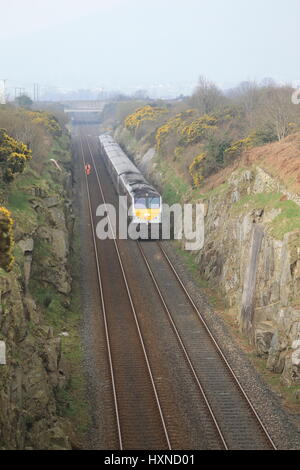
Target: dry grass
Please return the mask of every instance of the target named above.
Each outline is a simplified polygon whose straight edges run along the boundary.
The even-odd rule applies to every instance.
[[[251,164],[252,163],[258,164],[274,177],[287,186],[289,190],[296,193],[300,193],[300,132],[291,135],[282,141],[256,148],[249,151],[244,155],[244,159]]]
[[[258,165],[288,188],[292,192],[300,194],[300,132],[293,134],[281,141],[254,148],[243,153],[241,157],[234,161],[232,164],[206,179],[203,187],[201,188],[203,193],[207,192],[226,182],[231,173],[238,168],[243,167],[248,168],[254,165]]]

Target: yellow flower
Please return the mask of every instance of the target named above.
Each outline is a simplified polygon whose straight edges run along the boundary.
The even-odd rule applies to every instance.
[[[4,207],[0,207],[0,266],[7,271],[11,270],[13,262],[13,258],[12,251],[14,246],[13,231],[13,220],[9,211]]]
[[[134,113],[128,115],[125,119],[125,127],[129,130],[134,131],[140,126],[143,121],[154,121],[164,113],[168,111],[164,108],[159,107],[155,107],[147,105],[137,109]]]
[[[202,170],[201,167],[201,163],[206,157],[207,156],[206,152],[202,152],[202,153],[195,157],[193,161],[189,167],[189,172],[193,180],[193,185],[198,188],[203,180]]]

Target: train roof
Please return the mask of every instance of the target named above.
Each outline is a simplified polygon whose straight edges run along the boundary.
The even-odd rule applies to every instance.
[[[135,196],[146,196],[147,194],[150,196],[159,196],[159,194],[154,187],[151,186],[145,179],[141,174],[131,173],[127,173],[123,175],[122,174],[122,178],[129,191],[130,192]]]
[[[128,190],[130,192],[135,196],[160,196],[154,187],[150,185],[138,169],[123,151],[121,148],[109,134],[104,134],[99,136],[100,143],[104,148],[117,173],[122,179]]]
[[[136,166],[135,166],[117,143],[113,139],[110,135],[105,134],[99,137],[100,141],[108,155],[112,163],[115,168],[119,177],[125,173],[132,173],[138,175],[141,173]]]
[[[103,145],[111,143],[112,144],[116,144],[116,143],[112,136],[108,134],[103,134],[99,136],[99,139],[100,141]]]

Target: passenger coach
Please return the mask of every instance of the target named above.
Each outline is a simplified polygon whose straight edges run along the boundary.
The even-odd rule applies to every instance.
[[[129,217],[131,223],[148,226],[148,234],[150,228],[154,223],[161,231],[162,207],[162,202],[161,197],[154,187],[149,184],[137,168],[110,135],[105,134],[99,136],[101,151],[105,164],[116,190],[119,195],[126,195],[128,200],[128,207],[130,208]]]

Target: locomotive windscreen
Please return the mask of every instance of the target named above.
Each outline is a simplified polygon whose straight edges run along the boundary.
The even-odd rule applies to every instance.
[[[146,209],[144,208],[150,209],[148,208],[155,209],[159,209],[160,207],[160,198],[158,197],[136,197],[135,200],[134,205],[136,209]]]

